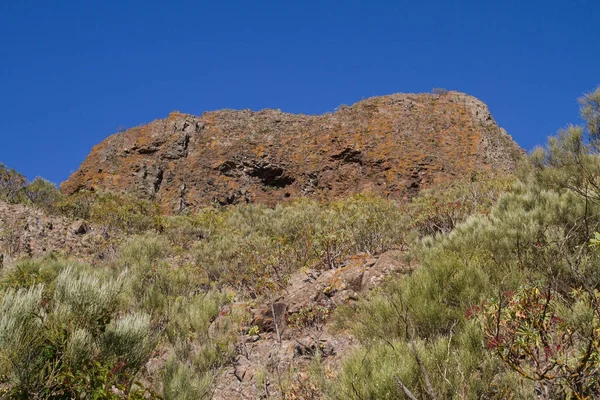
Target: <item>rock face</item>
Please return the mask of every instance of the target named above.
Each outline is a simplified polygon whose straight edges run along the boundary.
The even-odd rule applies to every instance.
[[[291,387],[298,399],[320,399],[316,392],[305,392],[311,387],[304,384],[304,378],[312,359],[318,354],[325,368],[331,370],[339,370],[342,357],[354,348],[355,342],[350,334],[334,330],[330,316],[337,307],[354,304],[359,295],[373,289],[389,276],[411,273],[413,267],[404,262],[405,254],[402,250],[391,250],[378,257],[361,254],[350,257],[340,269],[322,271],[316,270],[299,271],[292,275],[285,290],[281,296],[253,311],[254,319],[251,324],[259,328],[257,332],[252,332],[241,336],[238,346],[238,353],[232,362],[217,379],[213,400],[233,399],[288,398],[282,395],[276,377],[289,375]]]
[[[126,191],[144,198],[157,200],[166,212],[181,212],[216,203],[223,205],[245,202],[274,203],[303,196],[319,198],[334,198],[364,191],[395,199],[409,198],[421,189],[457,177],[463,177],[482,169],[512,169],[521,154],[521,150],[504,130],[498,127],[485,104],[473,97],[456,92],[441,95],[419,94],[398,94],[367,99],[350,107],[342,105],[336,112],[317,116],[295,115],[269,109],[257,112],[225,110],[205,113],[200,117],[174,112],[168,118],[112,135],[94,148],[77,172],[61,185],[61,190],[68,195],[83,190]]]
[[[0,201],[0,267],[4,264],[27,256],[36,258],[55,253],[82,261],[92,262],[98,259],[102,259],[113,252],[111,239],[115,240],[108,232],[100,227],[90,225],[86,222],[81,220],[73,220],[58,216],[49,216],[38,210],[19,204],[10,204]]]

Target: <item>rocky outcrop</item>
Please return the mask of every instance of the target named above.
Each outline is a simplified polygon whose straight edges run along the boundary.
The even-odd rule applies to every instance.
[[[362,294],[376,287],[389,276],[410,273],[414,267],[405,262],[406,254],[400,250],[391,250],[377,257],[361,254],[351,257],[339,269],[300,271],[292,275],[283,294],[270,302],[254,310],[254,331],[240,337],[237,354],[232,364],[220,374],[215,388],[214,399],[233,399],[284,398],[277,380],[286,379],[290,381],[291,389],[299,398],[315,398],[312,392],[306,393],[311,385],[305,385],[306,373],[313,358],[318,355],[327,369],[334,370],[338,368],[342,357],[354,348],[355,342],[351,335],[331,329],[331,315],[336,307],[352,304]]]
[[[114,251],[111,235],[106,230],[81,220],[73,220],[58,216],[51,216],[33,208],[18,204],[10,204],[0,201],[0,262],[7,263],[25,257],[40,257],[52,254],[66,256],[82,261],[92,262],[106,257]]]
[[[242,202],[259,202],[271,204],[303,196],[329,199],[365,191],[395,199],[409,198],[423,188],[484,169],[508,170],[514,167],[522,152],[504,130],[498,127],[485,104],[473,97],[457,92],[444,94],[398,94],[368,99],[351,106],[340,106],[335,112],[317,116],[295,115],[269,109],[257,112],[225,110],[205,113],[200,117],[174,112],[168,118],[112,135],[94,148],[77,172],[61,185],[61,190],[68,195],[83,190],[127,191],[144,198],[157,200],[167,212],[180,212],[215,203],[224,205]]]

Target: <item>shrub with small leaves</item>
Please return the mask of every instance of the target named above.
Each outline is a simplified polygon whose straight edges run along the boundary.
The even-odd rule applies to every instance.
[[[44,322],[46,317],[42,305],[43,286],[34,286],[24,289],[9,289],[4,292],[0,306],[0,374],[9,376],[15,384],[26,388],[35,383],[37,368],[43,367],[41,356],[41,352],[44,341]]]
[[[23,201],[22,189],[27,185],[27,178],[23,175],[13,169],[10,169],[0,162],[0,199],[11,203],[15,203]]]
[[[600,395],[600,371],[598,367],[600,363],[600,292],[596,290],[588,291],[581,289],[572,291],[566,298],[550,288],[539,288],[534,286],[521,288],[513,292],[505,292],[501,297],[493,299],[483,310],[483,323],[488,349],[495,351],[502,360],[523,377],[534,382],[542,393],[553,398],[594,398]]]
[[[152,334],[150,316],[143,313],[133,313],[112,321],[107,326],[102,338],[102,348],[104,357],[114,357],[119,361],[124,362],[124,367],[136,370],[148,359],[156,344],[155,334]]]
[[[63,270],[57,278],[54,298],[56,310],[55,312],[61,314],[62,318],[67,319],[76,326],[83,328],[99,329],[105,325],[114,309],[123,286],[123,276],[113,279],[108,277],[102,278],[89,272],[77,271],[69,267]]]
[[[62,200],[62,196],[55,184],[41,177],[37,177],[30,183],[24,187],[24,194],[31,204],[49,213],[54,213],[57,204]]]

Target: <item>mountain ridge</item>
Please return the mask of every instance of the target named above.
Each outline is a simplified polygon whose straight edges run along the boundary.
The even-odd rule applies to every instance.
[[[190,211],[215,203],[225,205],[246,202],[273,204],[304,196],[322,199],[337,198],[360,192],[369,192],[384,197],[401,200],[410,198],[424,188],[483,170],[512,170],[523,152],[506,132],[498,126],[484,103],[474,97],[458,92],[439,94],[395,94],[369,98],[348,106],[339,106],[335,112],[318,115],[291,114],[272,109],[258,111],[229,109],[205,112],[200,116],[173,112],[168,117],[112,135],[94,147],[77,172],[60,186],[64,194],[73,194],[82,190],[124,191],[144,198],[158,201],[166,212],[174,213]]]

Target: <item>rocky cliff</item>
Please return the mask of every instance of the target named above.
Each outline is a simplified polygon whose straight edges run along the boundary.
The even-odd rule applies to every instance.
[[[514,167],[522,151],[506,132],[497,125],[485,104],[473,97],[457,92],[444,94],[399,94],[371,98],[320,116],[295,115],[269,109],[257,112],[226,110],[205,113],[200,117],[174,112],[168,118],[112,135],[94,148],[77,172],[61,185],[61,190],[68,195],[83,190],[128,191],[144,198],[157,200],[167,212],[180,212],[215,203],[224,205],[242,202],[260,202],[270,204],[302,196],[333,198],[364,191],[395,199],[409,198],[421,189],[457,177],[464,177],[482,169],[508,170]]]

